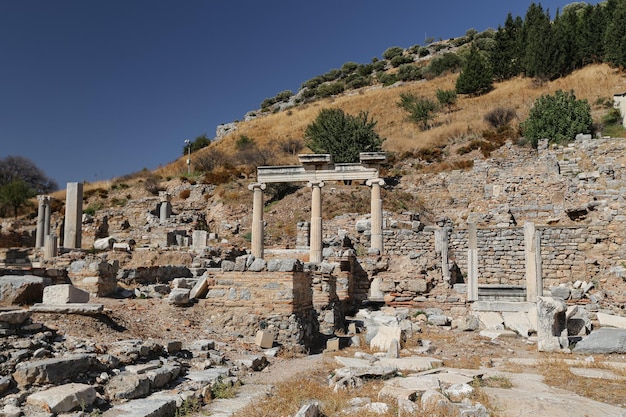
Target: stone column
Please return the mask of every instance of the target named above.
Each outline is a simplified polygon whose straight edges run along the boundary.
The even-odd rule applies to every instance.
[[[477,233],[477,228],[475,223],[469,223],[468,236],[468,257],[467,294],[467,301],[478,301],[478,256]]]
[[[322,204],[321,189],[325,184],[321,181],[312,181],[307,184],[312,188],[311,213],[310,244],[310,249],[309,262],[321,262],[323,258],[322,257],[322,216],[321,218]]]
[[[38,205],[38,213],[36,235],[36,242],[35,247],[40,248],[44,246],[45,236],[49,235],[50,229],[50,197],[43,195],[37,195]]]
[[[534,223],[530,222],[526,222],[524,225],[525,259],[525,267],[526,289],[527,301],[532,302],[536,302],[538,296],[543,296],[542,268],[541,264],[540,243],[540,237],[536,230]]]
[[[82,232],[82,211],[83,189],[83,183],[71,182],[67,184],[66,196],[65,217],[64,237],[63,246],[65,248],[81,248]]]
[[[263,192],[266,188],[266,184],[262,183],[253,183],[248,186],[249,190],[253,191],[253,214],[251,236],[251,249],[252,255],[256,258],[263,258],[264,254],[264,231],[263,208]]]
[[[441,260],[442,276],[446,284],[450,286],[451,276],[449,265],[449,238],[450,226],[441,226],[435,230],[435,247],[436,253],[441,256]]]
[[[385,185],[384,179],[375,178],[366,181],[366,184],[371,187],[371,236],[370,249],[374,252],[383,253],[383,226],[382,228],[383,213],[381,193],[381,186]]]
[[[160,213],[160,220],[159,218],[160,223],[165,223],[170,216],[171,212],[171,196],[168,192],[162,191],[158,193],[161,201],[160,210],[159,215]]]
[[[51,259],[57,256],[58,245],[57,240],[57,236],[53,234],[45,236],[44,250],[44,254],[43,258],[47,260]]]

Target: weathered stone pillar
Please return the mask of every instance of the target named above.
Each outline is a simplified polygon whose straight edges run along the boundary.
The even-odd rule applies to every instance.
[[[477,228],[475,223],[468,223],[468,257],[467,294],[467,301],[478,301],[478,256],[477,233]]]
[[[322,215],[321,217],[322,205],[321,189],[325,184],[321,181],[312,181],[307,184],[312,188],[311,210],[310,251],[309,262],[321,262],[323,258],[322,257]]]
[[[310,223],[306,221],[302,221],[297,223],[296,249],[308,249],[310,244]]]
[[[568,348],[568,337],[566,313],[567,309],[567,305],[562,299],[550,297],[544,297],[536,296],[537,308],[537,336],[538,350],[544,352],[551,352],[563,350]]]
[[[449,236],[450,228],[449,226],[445,226],[443,222],[438,222],[439,228],[435,230],[435,249],[436,253],[440,255],[441,259],[442,276],[446,284],[450,286],[451,276],[449,265]]]
[[[37,195],[38,205],[38,213],[36,235],[36,242],[35,247],[40,248],[44,246],[45,236],[49,235],[50,231],[50,197],[45,195]]]
[[[83,184],[78,182],[67,183],[65,212],[65,222],[63,246],[65,248],[81,248],[82,232],[82,211],[83,189]]]
[[[378,255],[383,253],[383,229],[382,225],[383,215],[383,211],[381,193],[381,186],[385,185],[384,179],[376,178],[375,179],[366,180],[366,184],[371,187],[371,236],[370,249],[373,251],[378,251]]]
[[[162,191],[158,193],[161,201],[159,214],[161,215],[159,219],[160,223],[165,223],[171,214],[171,196],[168,192]]]
[[[537,297],[543,295],[542,269],[541,265],[540,242],[540,237],[536,232],[535,224],[531,222],[525,222],[524,227],[525,255],[525,267],[526,289],[527,301],[532,302],[537,302]]]
[[[263,258],[264,254],[264,231],[263,208],[263,191],[266,187],[266,184],[262,183],[253,183],[248,186],[249,190],[253,191],[253,215],[251,237],[251,249],[252,255],[256,258]]]
[[[57,236],[53,234],[45,236],[44,250],[44,254],[43,258],[47,260],[51,259],[57,256],[58,248]]]

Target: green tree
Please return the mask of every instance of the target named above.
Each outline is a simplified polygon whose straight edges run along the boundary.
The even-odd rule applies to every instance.
[[[435,92],[440,106],[443,106],[447,108],[448,112],[451,110],[452,106],[456,103],[457,99],[457,94],[455,90],[447,90],[439,89]]]
[[[20,179],[15,179],[10,182],[0,187],[0,203],[5,207],[12,208],[15,217],[17,218],[19,208],[26,204],[29,199],[35,196],[38,193],[30,187],[26,182]]]
[[[522,58],[524,70],[527,76],[543,79],[549,79],[553,73],[551,60],[554,55],[554,45],[552,39],[552,31],[550,19],[548,13],[544,13],[542,6],[532,2],[527,11],[523,27],[524,43],[523,58]]]
[[[606,27],[605,40],[605,60],[614,67],[626,67],[626,1],[613,1],[609,0],[606,7],[611,16]]]
[[[359,162],[359,153],[381,151],[384,140],[375,131],[376,122],[368,117],[368,112],[361,112],[356,116],[349,115],[340,109],[322,109],[313,122],[306,127],[304,136],[306,146],[316,153],[327,153],[332,155],[334,161],[340,163]]]
[[[493,75],[496,80],[504,80],[509,79],[520,74],[521,70],[520,63],[520,49],[522,41],[522,33],[523,21],[519,16],[514,20],[510,12],[507,17],[503,28],[499,27],[494,37],[496,45],[490,55],[491,67],[493,70]]]
[[[492,73],[489,66],[479,50],[474,46],[472,46],[466,61],[456,82],[456,92],[460,94],[480,95],[490,91],[493,87]]]
[[[43,171],[36,166],[31,160],[20,156],[14,156],[10,155],[0,160],[0,186],[6,185],[15,180],[22,180],[32,189],[38,193],[42,194],[57,190],[58,186],[56,182],[45,175]]]
[[[562,143],[573,140],[578,133],[588,134],[592,132],[592,121],[590,104],[585,100],[577,100],[573,92],[566,93],[559,89],[554,95],[543,95],[536,100],[529,113],[529,117],[521,125],[523,135],[530,140],[532,145],[536,148],[539,140],[546,138],[551,142]]]
[[[437,104],[432,100],[414,95],[410,93],[400,93],[400,100],[397,105],[409,113],[409,120],[421,126],[423,130],[429,130],[429,121],[434,118],[434,113],[438,108]]]

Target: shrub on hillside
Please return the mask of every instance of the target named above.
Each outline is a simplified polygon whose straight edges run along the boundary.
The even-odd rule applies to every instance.
[[[324,98],[339,94],[343,92],[345,88],[344,82],[334,82],[332,83],[325,83],[317,87],[316,91],[316,95],[320,98]]]
[[[398,68],[397,79],[401,81],[414,81],[422,79],[422,69],[416,65],[407,63],[399,66]]]
[[[543,95],[536,100],[530,111],[528,119],[521,124],[522,131],[525,137],[531,141],[532,146],[536,148],[539,140],[545,138],[554,143],[564,143],[575,139],[576,134],[581,133],[587,134],[592,132],[593,121],[591,115],[591,109],[587,100],[577,100],[573,91],[567,92],[559,90],[553,95]]]
[[[155,175],[150,175],[145,179],[144,184],[144,189],[150,193],[154,195],[158,195],[161,190],[160,180],[161,178]]]
[[[517,117],[515,110],[511,108],[505,107],[497,107],[492,110],[485,115],[484,119],[489,125],[495,129],[508,125],[513,119]]]
[[[434,77],[442,75],[445,71],[455,72],[460,68],[462,64],[462,60],[458,55],[454,53],[449,52],[439,56],[433,58],[430,64],[427,68],[428,74]]]
[[[376,152],[381,150],[382,143],[385,139],[380,137],[375,131],[376,122],[372,119],[370,120],[366,112],[360,112],[356,117],[345,113],[340,109],[329,108],[321,110],[315,120],[305,128],[305,144],[315,153],[327,153],[332,155],[334,161],[339,163],[346,162],[359,162],[359,152]]]
[[[382,56],[387,60],[390,60],[397,56],[401,56],[403,54],[404,50],[403,48],[398,46],[394,46],[389,48],[384,51]]]
[[[383,60],[381,60],[374,62],[372,65],[373,71],[377,72],[384,71],[385,71],[387,65],[387,61]]]
[[[191,191],[188,189],[183,189],[179,194],[179,198],[180,198],[184,200],[190,197]]]
[[[408,119],[413,122],[421,126],[423,130],[429,130],[429,121],[434,118],[434,112],[439,108],[433,100],[408,93],[400,93],[400,101],[396,104],[404,110],[409,113]]]
[[[379,82],[385,86],[388,86],[393,84],[398,81],[397,74],[392,74],[384,72],[379,74],[378,75],[377,77]]]
[[[413,63],[413,59],[412,56],[399,55],[401,56],[396,56],[390,60],[391,65],[395,68],[399,67],[400,65]]]

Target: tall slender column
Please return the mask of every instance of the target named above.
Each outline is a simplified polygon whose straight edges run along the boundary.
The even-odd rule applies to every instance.
[[[252,255],[256,258],[263,258],[264,254],[264,231],[263,208],[263,192],[266,188],[266,184],[262,183],[253,183],[248,186],[249,190],[253,191],[253,213],[251,237],[251,246]]]
[[[467,301],[478,301],[478,256],[477,233],[477,227],[475,223],[469,223],[468,238],[468,266],[467,295]]]
[[[534,223],[530,222],[525,222],[524,227],[525,255],[525,267],[526,289],[527,301],[532,302],[537,302],[537,297],[543,295],[542,269],[540,247],[540,237],[536,230]]]
[[[383,226],[382,228],[383,213],[381,193],[381,186],[385,185],[384,179],[375,178],[366,181],[366,184],[371,187],[371,236],[370,247],[373,251],[377,251],[381,255],[383,251]]]
[[[50,235],[51,208],[50,204],[51,200],[51,197],[47,196],[47,199],[44,206],[44,231],[43,229],[44,235],[44,247],[45,245],[46,237]]]
[[[67,183],[66,196],[65,219],[64,238],[63,247],[68,248],[81,248],[82,232],[82,211],[83,189],[83,183],[71,182]]]
[[[322,262],[322,216],[321,218],[322,204],[321,189],[324,185],[324,182],[320,181],[312,181],[307,184],[312,188],[311,213],[310,240],[310,249],[309,262]]]
[[[47,202],[48,196],[42,195],[37,195],[38,205],[38,212],[36,234],[36,240],[35,247],[40,248],[44,246],[45,226],[45,210]]]

